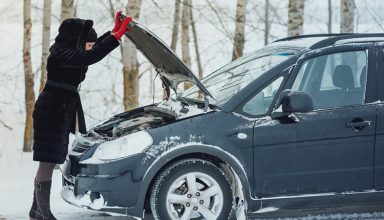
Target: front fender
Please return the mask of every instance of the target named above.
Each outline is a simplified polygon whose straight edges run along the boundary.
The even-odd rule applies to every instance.
[[[144,207],[145,200],[147,192],[151,192],[149,188],[151,184],[155,179],[157,175],[168,163],[176,158],[189,154],[193,153],[194,154],[199,153],[216,157],[221,160],[228,164],[238,176],[242,184],[244,196],[248,203],[251,199],[250,189],[249,187],[250,185],[244,168],[238,159],[230,153],[216,146],[200,144],[193,143],[195,144],[176,146],[164,152],[159,156],[154,161],[145,174],[143,178],[141,186],[139,195],[141,195],[138,200],[137,205]]]

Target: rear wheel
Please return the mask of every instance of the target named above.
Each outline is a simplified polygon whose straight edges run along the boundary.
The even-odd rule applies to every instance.
[[[156,180],[151,193],[151,207],[155,220],[202,220],[204,219],[211,220],[220,219],[218,220],[228,219],[231,213],[233,200],[230,182],[222,170],[210,162],[199,159],[186,159],[174,163],[160,173]]]

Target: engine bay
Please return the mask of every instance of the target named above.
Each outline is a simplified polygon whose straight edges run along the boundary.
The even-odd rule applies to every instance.
[[[102,124],[91,129],[86,136],[91,137],[95,137],[104,139],[109,140],[115,139],[124,135],[150,128],[154,128],[170,123],[174,121],[178,118],[176,113],[170,110],[162,108],[155,106],[150,106],[130,112],[126,112],[115,116],[110,119]]]

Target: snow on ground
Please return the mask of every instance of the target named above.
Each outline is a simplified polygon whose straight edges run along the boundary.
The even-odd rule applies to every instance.
[[[0,220],[6,219],[8,220],[19,219],[27,219],[30,206],[32,201],[33,189],[33,184],[36,168],[37,170],[37,163],[32,161],[32,153],[20,153],[19,155],[15,154],[11,161],[9,161],[8,166],[2,166],[1,169],[0,185],[1,193],[0,197],[1,201],[0,210]],[[104,213],[89,210],[81,209],[68,204],[62,200],[60,195],[61,185],[61,174],[59,170],[55,170],[53,178],[53,186],[51,194],[52,212],[60,219],[104,219],[120,219],[115,217],[111,218],[106,218]]]

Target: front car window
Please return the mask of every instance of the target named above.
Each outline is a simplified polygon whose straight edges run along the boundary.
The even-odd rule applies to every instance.
[[[218,70],[202,80],[202,83],[213,96],[217,102],[212,101],[217,105],[221,106],[240,91],[256,79],[266,72],[289,58],[298,52],[298,50],[292,49],[278,49],[274,48],[269,50],[264,48],[265,49],[260,50],[255,53],[231,63]],[[198,88],[194,86],[187,90],[180,96],[191,99],[199,99],[198,94]]]
[[[360,51],[353,51],[329,54],[313,58],[308,60],[303,63],[300,69],[291,90],[298,91],[302,91],[310,95],[313,100],[315,109],[321,109],[351,105],[363,104],[365,95],[367,74],[367,50],[362,50]]]
[[[276,94],[284,78],[283,75],[275,80],[258,93],[243,106],[243,112],[254,116],[261,115],[267,113]]]

